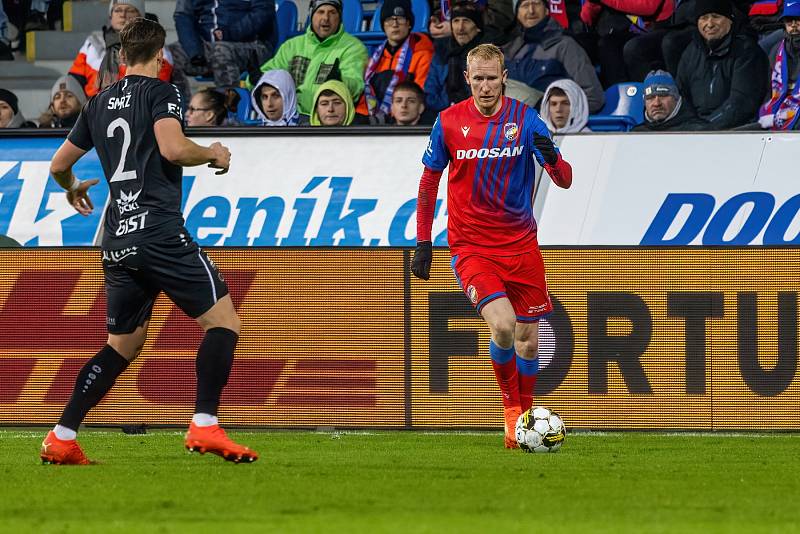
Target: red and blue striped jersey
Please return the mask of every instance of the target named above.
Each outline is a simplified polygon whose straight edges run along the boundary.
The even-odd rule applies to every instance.
[[[448,207],[448,242],[453,255],[469,252],[475,252],[493,255],[515,255],[529,250],[535,245],[537,228],[532,209],[535,175],[534,157],[541,166],[545,163],[542,154],[533,146],[534,133],[551,138],[548,129],[535,110],[516,100],[504,97],[499,111],[489,118],[478,112],[471,97],[441,112],[434,125],[422,162],[429,170],[442,172],[449,164],[447,197]]]

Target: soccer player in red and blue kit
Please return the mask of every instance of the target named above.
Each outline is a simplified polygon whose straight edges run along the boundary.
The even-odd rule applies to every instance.
[[[503,89],[507,75],[501,50],[492,44],[481,44],[468,53],[465,75],[473,96],[441,112],[434,126],[422,161],[425,167],[419,187],[417,225],[417,246],[412,263],[412,273],[419,278],[429,280],[432,255],[431,229],[440,178],[448,163],[448,237],[453,269],[460,285],[491,330],[490,354],[495,374],[503,396],[506,448],[517,448],[514,430],[518,416],[531,407],[538,368],[538,321],[552,311],[532,208],[535,168],[534,157],[559,187],[570,188],[573,172],[553,143],[546,126],[535,111],[522,103],[504,96]]]

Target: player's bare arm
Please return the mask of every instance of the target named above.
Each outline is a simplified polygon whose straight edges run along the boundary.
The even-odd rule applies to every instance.
[[[57,151],[51,162],[50,172],[58,184],[66,190],[67,201],[82,215],[87,216],[92,213],[94,207],[88,194],[88,189],[100,181],[96,179],[82,181],[76,178],[72,169],[75,163],[87,152],[66,140]]]
[[[177,165],[188,167],[207,164],[212,168],[221,169],[216,174],[224,174],[228,171],[230,164],[230,153],[227,147],[218,142],[213,143],[208,147],[201,146],[188,139],[183,133],[180,122],[170,118],[164,118],[154,123],[154,130],[160,152],[164,158]]]

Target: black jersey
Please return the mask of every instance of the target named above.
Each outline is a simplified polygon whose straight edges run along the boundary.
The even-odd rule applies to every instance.
[[[184,222],[181,212],[181,191],[182,167],[172,163],[161,156],[154,132],[154,123],[164,117],[182,122],[182,108],[181,95],[175,86],[151,77],[128,75],[89,100],[80,114],[68,137],[73,144],[87,151],[95,146],[109,187],[110,197],[104,218],[104,234],[102,242],[103,249],[120,249],[128,246],[161,240],[181,233]]]

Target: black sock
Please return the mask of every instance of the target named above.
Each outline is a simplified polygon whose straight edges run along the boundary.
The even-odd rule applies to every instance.
[[[195,408],[195,413],[203,413],[216,416],[222,391],[227,383],[232,365],[235,348],[238,340],[239,335],[227,328],[218,327],[207,330],[199,348],[196,359],[197,393]]]
[[[105,345],[101,350],[82,367],[78,374],[72,395],[63,412],[58,424],[76,431],[89,411],[98,404],[114,384],[116,379],[128,366],[129,362],[109,345]]]

